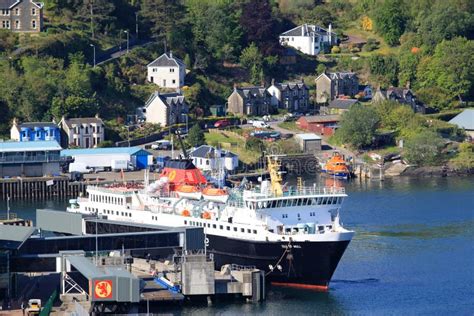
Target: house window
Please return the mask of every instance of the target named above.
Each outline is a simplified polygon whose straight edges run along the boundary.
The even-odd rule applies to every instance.
[[[20,12],[20,8],[15,8],[15,15],[19,16],[21,11]]]
[[[173,79],[172,82],[174,85],[176,82],[176,80]]]
[[[19,20],[15,20],[15,29],[20,29],[21,28],[21,24]]]
[[[31,15],[35,16],[37,12],[36,9],[37,8],[32,8],[31,11]]]
[[[96,133],[100,133],[100,126],[96,126]]]
[[[206,160],[206,165],[209,165],[210,163],[210,161],[208,160]]]
[[[153,73],[154,72],[157,72],[157,68],[152,68]]]
[[[37,25],[36,27],[36,20],[33,20],[32,19],[31,24],[32,29],[36,29]]]
[[[174,73],[175,71],[175,69],[174,68],[170,68],[170,73]]]
[[[85,134],[88,134],[89,132],[88,127],[85,127]]]
[[[2,15],[5,16],[9,16],[10,15],[10,11],[7,9],[3,9],[2,11]]]
[[[10,27],[10,21],[6,20],[2,21],[2,28],[7,29],[11,28]]]

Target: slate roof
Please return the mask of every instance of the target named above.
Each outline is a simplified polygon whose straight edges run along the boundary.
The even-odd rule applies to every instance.
[[[200,145],[202,146],[196,148],[190,152],[190,156],[192,157],[205,158],[215,158],[216,156],[216,148],[211,146],[205,145]],[[220,150],[220,157],[236,157],[236,155],[229,151],[224,150]]]
[[[180,67],[178,66],[186,67],[186,66],[183,61],[176,57],[171,54],[173,53],[164,53],[159,57],[146,66],[149,67]]]
[[[326,35],[328,34],[328,30],[318,25],[313,25],[303,24],[285,32],[280,35],[281,36],[310,36],[314,33],[318,35]],[[335,36],[336,35],[334,32],[330,32]]]
[[[287,83],[275,83],[274,85],[279,89],[282,91],[288,90],[292,90],[296,89],[299,90],[306,89],[304,90],[309,90],[309,89],[304,82],[291,82]]]
[[[98,148],[76,149],[67,149],[61,151],[61,156],[70,156],[87,155],[120,154],[124,154],[135,155],[139,153],[144,154],[153,155],[145,150],[139,147],[110,147],[108,148]]]
[[[304,120],[309,123],[315,123],[334,122],[339,122],[341,118],[340,115],[318,115],[316,116],[304,116],[299,119],[300,120]]]
[[[181,94],[176,92],[172,93],[160,93],[159,91],[155,91],[149,98],[146,102],[145,104],[145,108],[149,106],[154,100],[155,98],[159,97],[162,101],[166,105],[170,106],[174,104],[185,104],[185,97]]]
[[[465,129],[466,130],[474,130],[474,108],[470,108],[472,109],[466,109],[462,112],[449,121],[449,123],[454,124]]]
[[[64,119],[64,123],[70,128],[74,125],[89,124],[93,123],[98,124],[103,124],[103,123],[102,119],[95,117],[90,117],[88,118],[76,118]]]
[[[54,151],[62,149],[58,142],[53,140],[47,141],[37,140],[39,141],[18,142],[20,141],[10,141],[0,142],[0,152],[13,152],[34,151]]]
[[[334,73],[329,73],[329,76],[332,80],[337,79],[353,78],[357,78],[357,74],[353,72],[332,72]]]
[[[19,124],[18,127],[21,128],[33,128],[37,127],[42,128],[48,127],[53,128],[58,128],[58,125],[54,123],[50,122],[24,122],[26,123]]]
[[[11,8],[18,3],[19,3],[23,0],[0,0],[0,9],[9,9]],[[41,8],[45,5],[41,2],[35,2],[33,1],[31,2],[39,8]],[[29,0],[24,0],[27,1]]]
[[[412,91],[409,89],[403,88],[394,87],[387,89],[386,92],[386,94],[389,99],[391,95],[396,95],[394,96],[398,99],[405,99],[408,93],[410,93],[413,95]]]
[[[348,109],[353,105],[359,101],[355,99],[335,99],[329,103],[329,107],[331,108],[342,109]]]
[[[242,98],[255,97],[262,97],[271,96],[268,92],[265,87],[259,86],[255,86],[253,87],[246,87],[236,88],[234,89],[238,94],[242,96]]]

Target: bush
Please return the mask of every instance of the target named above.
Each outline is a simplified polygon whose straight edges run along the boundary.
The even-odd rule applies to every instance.
[[[404,148],[405,156],[411,164],[424,165],[434,165],[440,162],[441,152],[443,145],[443,139],[436,133],[428,129],[416,134],[406,140]]]
[[[378,43],[375,39],[371,38],[369,38],[363,48],[364,51],[369,52],[373,51],[377,49],[378,49],[379,44]]]
[[[337,54],[341,53],[341,48],[338,46],[333,46],[331,49],[331,53],[333,54]]]
[[[254,137],[249,137],[246,142],[245,145],[245,149],[248,150],[255,151],[260,153],[264,150],[265,146],[262,140],[258,138]]]

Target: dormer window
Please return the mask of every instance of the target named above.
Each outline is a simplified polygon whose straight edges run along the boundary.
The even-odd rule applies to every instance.
[[[5,9],[1,10],[2,15],[5,16],[9,16],[10,15],[10,11],[8,9]]]

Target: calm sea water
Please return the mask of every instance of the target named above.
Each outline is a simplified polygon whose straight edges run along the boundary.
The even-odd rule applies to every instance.
[[[342,315],[346,314],[365,315],[401,315],[439,314],[474,315],[474,177],[457,179],[451,178],[418,179],[404,178],[383,181],[351,182],[346,187],[349,194],[342,211],[342,219],[345,226],[356,231],[356,236],[349,246],[336,271],[329,293],[319,293],[310,291],[280,288],[271,288],[266,302],[258,304],[243,304],[239,302],[220,302],[211,306],[161,307],[160,312],[168,314],[190,314],[197,315],[220,314],[232,315],[255,314],[284,315],[320,314]],[[51,207],[65,207],[65,201],[43,202],[12,202],[12,207],[20,216],[34,219],[34,208]],[[5,211],[4,200],[0,208]]]

